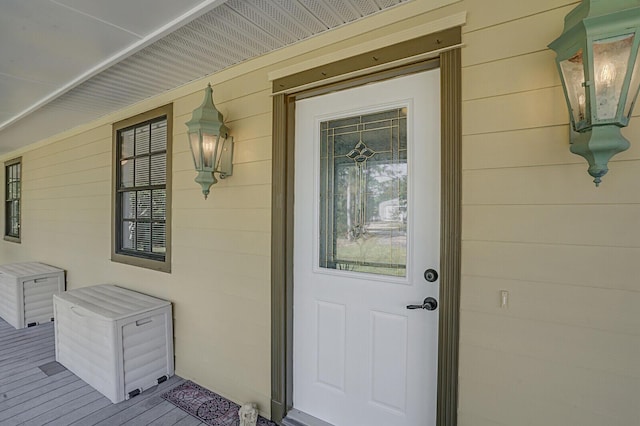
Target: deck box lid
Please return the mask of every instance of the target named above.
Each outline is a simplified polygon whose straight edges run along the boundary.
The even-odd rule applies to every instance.
[[[111,320],[117,320],[170,305],[169,301],[157,298],[131,290],[119,287],[112,284],[103,284],[94,286],[80,288],[71,290],[58,294],[54,295],[54,299],[58,299],[63,300],[73,305],[78,306],[106,319]]]
[[[47,274],[56,273],[63,271],[62,269],[42,263],[36,262],[27,262],[23,263],[18,263],[2,265],[0,267],[0,275],[3,275],[18,278],[29,278]]]

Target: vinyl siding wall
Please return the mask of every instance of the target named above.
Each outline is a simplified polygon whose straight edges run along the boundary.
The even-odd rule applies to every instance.
[[[632,143],[630,150],[614,158],[600,188],[595,188],[583,158],[569,153],[568,115],[554,61],[555,54],[545,47],[562,32],[563,18],[578,2],[544,0],[538,2],[468,1],[469,23],[464,29],[463,72],[463,236],[460,391],[459,413],[462,425],[640,425],[640,408],[636,402],[640,391],[640,314],[636,306],[640,300],[640,273],[635,265],[640,257],[640,191],[640,124],[636,120],[625,133]],[[500,290],[510,291],[509,309],[500,309]],[[482,5],[484,10],[474,14],[472,5]]]
[[[564,15],[578,3],[560,0],[519,1],[503,0],[415,1],[245,63],[3,157],[23,156],[23,244],[0,242],[1,262],[40,260],[68,270],[68,288],[111,282],[174,301],[177,372],[238,402],[255,401],[268,414],[270,394],[270,291],[271,103],[268,73],[308,61],[328,62],[332,53],[352,49],[414,29],[416,38],[426,32],[430,22],[467,10],[467,23],[463,28],[463,262],[459,424],[463,426],[576,425],[640,425],[640,334],[640,277],[636,265],[640,252],[640,124],[634,122],[625,132],[633,143],[630,150],[615,157],[599,189],[593,186],[583,159],[569,153],[567,114],[551,51],[545,46],[561,33]],[[172,274],[166,274],[111,262],[111,123],[170,102],[174,102]],[[237,142],[233,177],[218,183],[206,202],[196,184],[184,124],[201,101],[207,81],[213,84],[216,104],[223,113]],[[510,291],[509,309],[499,308],[500,289]]]

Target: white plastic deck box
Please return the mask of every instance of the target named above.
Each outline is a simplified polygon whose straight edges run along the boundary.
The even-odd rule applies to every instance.
[[[55,320],[55,344],[56,360],[115,403],[128,399],[166,380],[174,374],[172,311],[170,302],[109,284],[75,289],[55,295],[53,300]]]
[[[17,329],[33,326],[42,323],[53,321],[53,295],[65,291],[65,277],[64,270],[38,262],[8,264],[0,266],[0,316],[8,323]]]

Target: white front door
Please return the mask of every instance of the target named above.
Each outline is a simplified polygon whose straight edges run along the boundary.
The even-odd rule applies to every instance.
[[[296,102],[295,153],[293,404],[294,408],[337,426],[435,426],[438,334],[438,310],[407,309],[407,305],[421,305],[426,297],[438,299],[439,281],[430,282],[425,279],[425,270],[439,267],[440,221],[440,74],[438,69],[302,100]]]

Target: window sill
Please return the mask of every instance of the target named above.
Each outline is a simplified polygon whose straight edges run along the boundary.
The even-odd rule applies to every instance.
[[[116,253],[112,253],[111,257],[111,261],[115,262],[129,265],[153,270],[167,273],[171,273],[171,265],[169,260],[161,261],[148,259],[144,258],[121,254]]]

